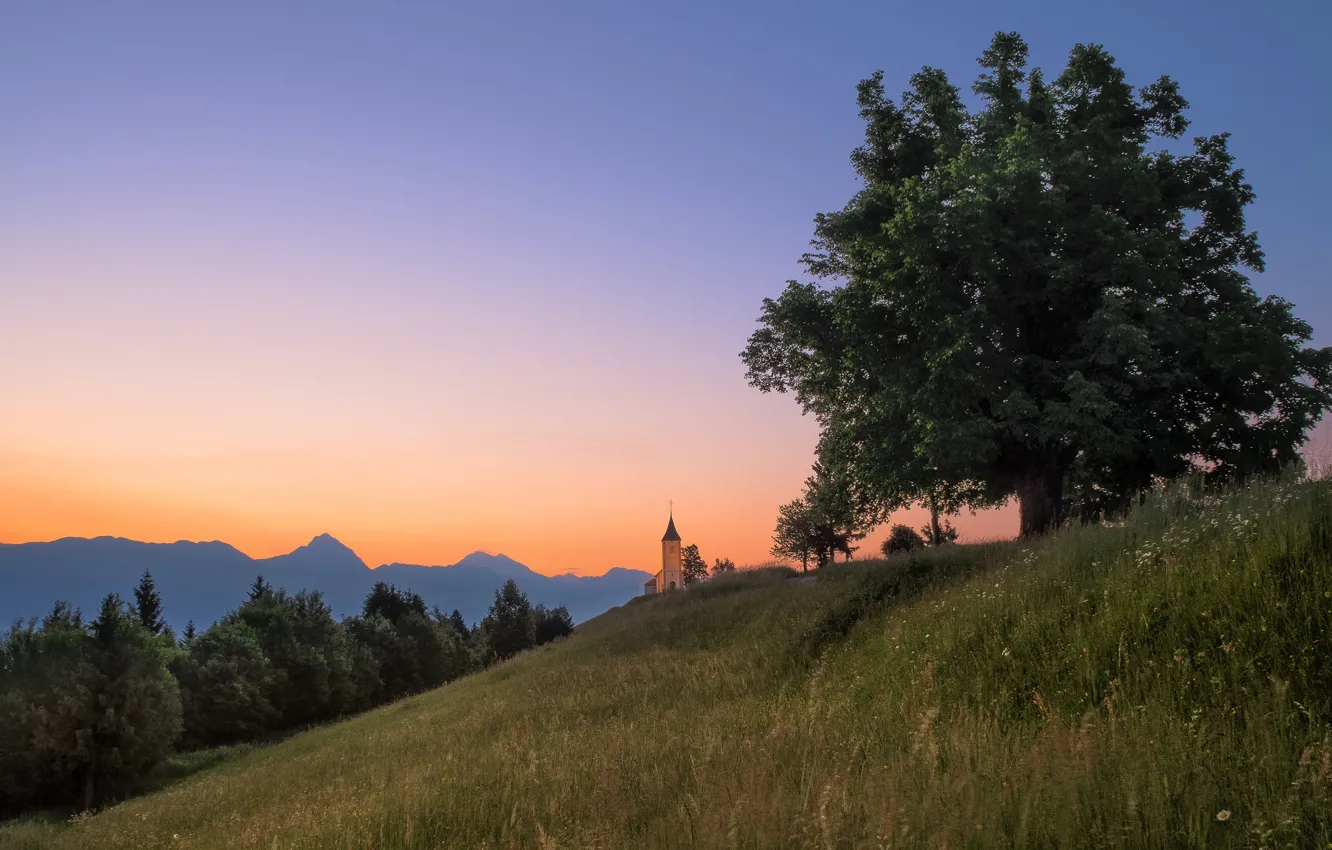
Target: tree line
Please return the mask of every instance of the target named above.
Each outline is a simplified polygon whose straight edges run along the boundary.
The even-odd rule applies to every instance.
[[[0,640],[0,814],[48,805],[76,805],[88,810],[116,797],[173,752],[255,740],[352,714],[445,683],[571,633],[574,625],[566,607],[533,606],[513,580],[505,581],[483,621],[469,627],[458,609],[446,614],[413,592],[380,582],[368,593],[360,614],[337,621],[318,591],[287,592],[258,577],[240,606],[201,632],[190,622],[178,638],[167,625],[151,575],[146,571],[129,604],[110,593],[92,621],[61,601],[43,619],[14,623]]]
[[[813,247],[801,260],[812,281],[789,281],[779,297],[764,299],[759,324],[741,355],[751,384],[763,392],[789,392],[819,423],[818,463],[802,497],[779,509],[773,554],[822,567],[895,510],[921,503],[932,511],[926,543],[947,537],[938,517],[1017,500],[1022,536],[1042,534],[1069,520],[1092,522],[1123,513],[1146,491],[1176,477],[1201,473],[1209,482],[1235,482],[1302,463],[1299,450],[1332,403],[1332,347],[1311,347],[1312,330],[1280,296],[1258,297],[1245,272],[1265,269],[1257,235],[1246,228],[1245,209],[1256,197],[1221,133],[1174,145],[1188,130],[1187,103],[1175,81],[1165,76],[1136,89],[1103,46],[1079,43],[1053,79],[1028,64],[1028,46],[1018,34],[1000,32],[979,58],[978,108],[970,110],[942,70],[928,67],[913,75],[899,100],[887,96],[881,72],[859,83],[856,101],[866,134],[850,158],[862,185],[841,210],[815,215]]]

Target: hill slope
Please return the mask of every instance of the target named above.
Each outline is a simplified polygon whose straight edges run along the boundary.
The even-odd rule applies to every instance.
[[[1172,492],[1120,527],[1076,530],[1038,543],[948,548],[911,562],[855,564],[829,569],[814,583],[791,582],[779,571],[743,574],[615,609],[581,626],[573,638],[449,686],[289,740],[65,827],[14,827],[0,833],[13,847],[502,847],[1325,846],[1332,840],[1332,667],[1326,632],[1332,621],[1332,485],[1280,483],[1255,486],[1222,501]]]

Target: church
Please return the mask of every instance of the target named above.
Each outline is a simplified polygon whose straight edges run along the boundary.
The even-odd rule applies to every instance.
[[[681,547],[681,539],[674,525],[672,508],[665,534],[662,539],[662,567],[655,577],[644,583],[644,593],[655,593],[683,588],[681,569],[682,564]]]

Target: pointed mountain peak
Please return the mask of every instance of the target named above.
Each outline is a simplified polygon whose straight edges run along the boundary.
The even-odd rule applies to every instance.
[[[318,568],[341,567],[368,569],[354,551],[326,532],[311,539],[310,543],[299,547],[288,554],[261,560],[265,563],[280,567]]]
[[[330,534],[326,532],[315,536],[305,548],[314,549],[331,549],[351,551],[349,547],[339,541]]]
[[[464,566],[484,569],[496,574],[505,578],[524,578],[537,574],[528,567],[501,553],[491,553],[479,550],[466,556],[453,566],[457,567]]]

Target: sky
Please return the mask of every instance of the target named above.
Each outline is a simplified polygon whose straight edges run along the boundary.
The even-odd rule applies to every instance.
[[[329,531],[371,563],[451,564],[473,550],[502,552],[543,573],[600,574],[613,565],[656,571],[670,501],[684,542],[743,564],[765,561],[777,506],[800,495],[818,430],[791,398],[750,389],[739,356],[765,298],[799,276],[815,213],[841,208],[857,187],[847,156],[861,139],[854,84],[880,68],[892,93],[925,64],[943,68],[965,91],[979,71],[974,61],[997,29],[1022,32],[1036,64],[1055,74],[1075,42],[1104,43],[1138,86],[1169,73],[1191,103],[1192,134],[1232,133],[1231,147],[1259,198],[1248,214],[1269,261],[1254,288],[1292,300],[1321,345],[1332,344],[1332,295],[1323,254],[1332,201],[1326,142],[1332,135],[1332,5],[1325,2],[916,3],[780,2],[66,3],[0,3],[0,542],[111,535],[151,541],[223,539],[256,558],[283,553]],[[958,519],[965,540],[1012,536],[1017,518],[1014,508]]]

